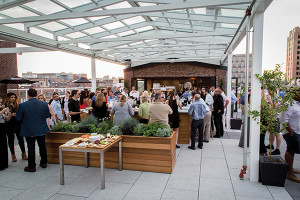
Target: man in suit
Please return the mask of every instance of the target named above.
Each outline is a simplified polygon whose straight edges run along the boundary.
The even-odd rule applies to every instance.
[[[45,119],[50,117],[50,113],[49,108],[47,103],[42,101],[37,100],[37,91],[34,89],[28,89],[28,96],[31,98],[27,102],[21,103],[18,108],[16,115],[16,119],[21,122],[21,126],[20,135],[26,138],[28,150],[28,166],[24,168],[24,171],[29,172],[36,172],[35,153],[35,141],[37,141],[39,148],[41,158],[40,163],[41,168],[47,168],[47,155],[45,143],[45,134],[50,132]]]

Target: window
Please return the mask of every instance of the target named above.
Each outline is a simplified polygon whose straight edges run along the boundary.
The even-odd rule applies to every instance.
[[[299,67],[295,68],[298,70],[299,70]]]

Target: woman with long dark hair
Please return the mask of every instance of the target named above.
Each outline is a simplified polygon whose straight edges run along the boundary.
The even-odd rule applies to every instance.
[[[176,148],[180,148],[180,146],[178,144],[179,127],[180,119],[178,110],[178,106],[182,111],[182,107],[180,102],[176,97],[174,91],[170,91],[169,94],[169,100],[165,103],[167,104],[172,108],[173,112],[173,113],[169,115],[169,124],[172,129],[172,130],[176,132]]]
[[[7,94],[7,97],[5,102],[5,106],[9,108],[11,114],[11,118],[9,122],[7,122],[7,132],[8,142],[9,148],[11,152],[12,160],[13,162],[17,162],[17,159],[15,153],[14,144],[15,134],[17,137],[20,148],[22,152],[22,158],[23,160],[27,160],[28,159],[26,155],[24,140],[24,138],[20,136],[19,137],[20,129],[20,124],[16,119],[16,114],[19,104],[19,100],[16,94],[11,92]]]
[[[87,91],[83,90],[82,90],[80,94],[80,98],[79,102],[80,104],[80,109],[84,109],[89,106],[88,99],[87,101],[88,94],[87,96]]]

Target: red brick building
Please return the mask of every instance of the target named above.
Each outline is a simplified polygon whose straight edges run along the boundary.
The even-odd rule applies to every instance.
[[[225,85],[226,79],[227,67],[216,65],[204,63],[196,62],[180,62],[176,63],[151,63],[129,68],[124,69],[124,81],[128,88],[130,88],[133,86],[140,88],[140,85],[144,85],[144,89],[147,90],[153,88],[153,83],[160,83],[160,85],[171,86],[175,86],[177,91],[178,90],[183,87],[186,82],[190,82],[194,86],[198,87],[198,88],[202,87],[219,86],[223,79]]]
[[[10,53],[6,54],[0,54],[0,80],[13,77],[18,75],[17,60],[17,55],[14,53]],[[11,85],[1,84],[0,82],[0,97],[2,97],[2,98],[6,95],[7,91],[7,88],[16,88],[16,85]],[[15,48],[16,46],[16,44],[15,43],[0,41],[0,48]]]

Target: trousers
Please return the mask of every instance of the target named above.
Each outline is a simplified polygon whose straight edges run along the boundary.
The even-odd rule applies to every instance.
[[[195,148],[196,136],[197,129],[199,133],[198,142],[198,147],[202,147],[203,145],[203,133],[204,121],[203,119],[195,120],[193,118],[191,126],[191,147]]]
[[[39,148],[39,152],[41,157],[40,164],[47,164],[47,153],[45,143],[45,135],[41,136],[31,137],[26,137],[26,139],[28,150],[28,167],[30,168],[34,168],[36,167],[35,158],[35,141],[37,141]]]
[[[214,121],[216,129],[216,136],[218,136],[222,137],[224,135],[223,124],[223,115],[215,113],[214,116]]]
[[[209,140],[211,133],[211,116],[212,112],[210,111],[208,112],[207,112],[204,118],[204,139],[205,141],[209,141]]]

